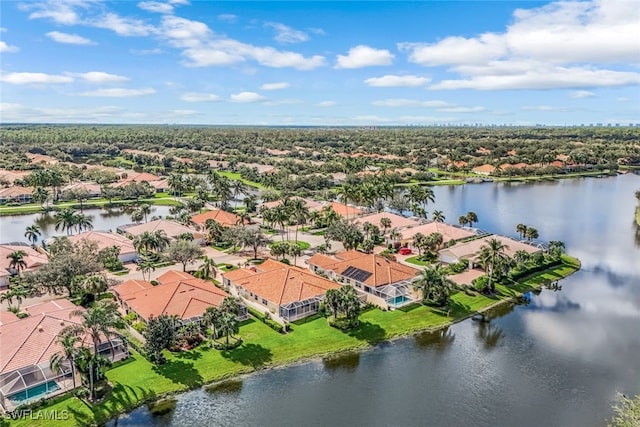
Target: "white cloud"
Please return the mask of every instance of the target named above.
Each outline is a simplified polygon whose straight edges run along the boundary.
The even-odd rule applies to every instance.
[[[8,53],[15,52],[19,51],[19,48],[15,46],[9,45],[5,42],[4,41],[0,41],[0,53]]]
[[[328,107],[332,107],[337,105],[338,104],[334,101],[322,101],[315,104],[313,104],[317,107],[324,107],[324,108]]]
[[[576,99],[580,99],[589,98],[595,96],[595,93],[589,91],[583,90],[577,90],[579,91],[575,91],[570,94],[570,97]]]
[[[270,106],[291,105],[302,104],[306,103],[303,100],[299,99],[282,99],[278,100],[275,100],[263,102],[263,105]]]
[[[217,16],[218,20],[225,21],[223,22],[233,23],[237,22],[238,17],[236,15],[230,14],[221,14]]]
[[[418,87],[423,86],[430,82],[430,78],[413,75],[384,75],[386,76],[369,78],[364,81],[367,85],[375,87]]]
[[[267,27],[273,28],[276,32],[275,40],[281,43],[299,43],[304,42],[309,40],[308,34],[302,31],[294,29],[288,26],[281,23],[272,22],[268,22],[264,24]]]
[[[159,13],[164,14],[168,14],[173,13],[174,8],[171,4],[154,1],[144,1],[137,4],[139,8],[149,12]]]
[[[124,111],[122,107],[109,106],[87,107],[78,108],[46,107],[31,107],[20,104],[12,103],[0,103],[0,114],[3,122],[28,122],[32,123],[53,122],[81,122],[90,123],[103,122],[110,119],[114,121],[120,121]]]
[[[253,103],[265,100],[266,98],[258,93],[252,92],[243,92],[231,95],[230,98],[232,102],[245,103]]]
[[[214,102],[220,100],[219,96],[212,93],[195,93],[191,92],[183,94],[180,98],[182,101],[189,102]]]
[[[410,99],[398,98],[388,99],[374,101],[371,104],[375,106],[386,107],[416,107],[435,108],[439,108],[454,107],[454,105],[444,101],[437,100],[423,101]]]
[[[279,82],[275,83],[266,83],[260,86],[260,89],[265,90],[278,90],[287,88],[291,85],[290,84],[286,82]]]
[[[364,45],[359,45],[350,49],[347,55],[338,55],[335,68],[340,69],[349,69],[366,67],[371,66],[381,66],[393,64],[392,63],[394,56],[388,50],[372,48]]]
[[[130,53],[136,55],[154,55],[163,53],[162,49],[158,48],[153,48],[155,49],[145,49],[141,50],[133,49],[129,50]]]
[[[92,26],[99,28],[108,29],[113,31],[120,36],[147,36],[154,33],[154,27],[145,23],[144,21],[138,19],[123,17],[113,13],[109,13],[96,18],[88,23]]]
[[[74,73],[73,75],[78,77],[90,83],[98,83],[96,84],[105,83],[115,83],[124,82],[130,79],[124,76],[97,71],[91,71],[93,72],[81,73]]]
[[[640,74],[619,69],[598,69],[603,66],[611,64],[621,64],[625,65],[637,63],[640,51],[637,39],[637,30],[640,19],[640,9],[632,2],[623,2],[608,0],[578,1],[571,0],[551,3],[537,8],[516,10],[513,15],[513,22],[501,33],[486,33],[468,38],[452,36],[433,43],[399,43],[398,48],[407,52],[409,61],[426,66],[450,66],[449,71],[459,74],[461,78],[448,80],[433,85],[432,89],[478,89],[482,90],[570,88],[583,89],[593,87],[631,85],[639,83]]]
[[[29,19],[49,19],[58,24],[69,25],[78,24],[81,20],[80,16],[76,13],[75,8],[79,6],[85,6],[89,4],[89,2],[75,0],[77,1],[52,0],[50,1],[45,1],[29,3],[20,3],[19,8],[26,11],[32,11],[29,16]]]
[[[566,107],[555,106],[545,105],[536,105],[534,106],[525,106],[521,107],[522,110],[529,111],[551,112],[566,111],[568,111]]]
[[[84,45],[92,45],[96,43],[87,38],[81,36],[77,34],[73,34],[65,33],[57,31],[47,32],[46,35],[53,40],[59,43],[67,44]]]
[[[12,72],[14,73],[3,74],[0,76],[0,80],[7,83],[20,85],[23,84],[54,84],[69,83],[73,82],[73,77],[62,75],[54,75],[43,73],[21,72]]]
[[[77,94],[80,96],[95,97],[115,97],[122,98],[137,97],[155,94],[156,93],[155,89],[151,88],[130,89],[124,88],[105,88],[81,93]]]

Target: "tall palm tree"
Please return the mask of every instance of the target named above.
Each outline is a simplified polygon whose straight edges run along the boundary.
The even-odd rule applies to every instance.
[[[148,275],[148,279],[150,279],[150,275],[153,270],[154,272],[156,268],[155,266],[155,262],[149,258],[145,256],[141,256],[138,263],[137,270],[142,272],[143,280],[147,280],[146,277],[147,273]]]
[[[480,263],[488,274],[488,287],[492,292],[495,288],[493,281],[495,271],[499,268],[499,266],[508,260],[509,258],[505,251],[508,250],[508,246],[502,243],[500,240],[493,238],[488,241],[487,244],[481,247],[478,258]]]
[[[91,216],[80,213],[75,215],[74,216],[74,224],[77,228],[79,233],[80,232],[93,229],[93,219]]]
[[[41,186],[37,186],[34,190],[32,194],[32,200],[40,204],[42,208],[43,206],[48,199],[49,195],[49,193],[46,189]]]
[[[339,201],[345,205],[345,213],[346,219],[349,219],[349,206],[348,204],[351,199],[352,201],[357,189],[352,186],[348,184],[344,184],[337,190],[337,194]]]
[[[147,219],[151,212],[151,206],[147,203],[141,203],[137,208],[138,211],[143,215],[145,223],[149,221]]]
[[[550,254],[555,257],[560,257],[565,250],[565,246],[564,242],[560,241],[550,241],[547,249]]]
[[[530,256],[528,252],[524,250],[519,250],[515,252],[514,257],[514,261],[520,266],[524,265],[530,258]]]
[[[9,264],[9,268],[15,270],[19,277],[21,271],[27,267],[27,264],[25,260],[26,254],[23,250],[18,250],[12,252],[5,257],[10,260]]]
[[[386,217],[382,217],[380,220],[380,225],[383,230],[383,235],[386,235],[388,229],[391,228],[392,224],[392,222],[390,218]]]
[[[520,235],[520,239],[523,239],[528,227],[524,224],[520,223],[521,224],[517,224],[516,229],[516,233],[517,231]]]
[[[478,217],[476,213],[472,211],[470,211],[466,214],[467,222],[468,222],[470,227],[473,227],[473,223],[478,222]]]
[[[273,213],[273,219],[276,224],[280,225],[282,234],[282,241],[284,241],[285,229],[285,224],[287,224],[290,218],[289,212],[288,211],[288,207],[285,203],[281,203],[272,209]]]
[[[234,180],[233,182],[232,180],[230,187],[233,193],[233,197],[235,202],[235,206],[237,209],[237,204],[238,196],[242,194],[243,195],[247,193],[248,192],[246,184],[239,180]]]
[[[97,300],[97,296],[105,292],[108,288],[108,284],[107,280],[103,275],[99,274],[95,274],[84,277],[81,281],[80,284],[84,293],[92,296],[93,301]]]
[[[525,233],[525,237],[529,242],[534,239],[537,239],[539,236],[539,234],[536,228],[532,227],[528,227]]]
[[[26,227],[24,236],[31,242],[32,247],[35,247],[35,245],[42,233],[41,232],[41,228],[37,224],[33,224],[31,225]]]
[[[75,213],[73,209],[69,208],[65,208],[54,215],[55,225],[55,231],[62,231],[66,230],[67,235],[71,234],[76,223],[77,218]]]
[[[229,345],[229,338],[238,333],[239,333],[239,322],[236,314],[229,312],[222,312],[222,313],[219,319],[218,328],[219,333],[226,337],[226,343],[225,345],[228,349]]]
[[[443,222],[444,222],[446,218],[442,211],[440,210],[435,210],[433,211],[433,215],[432,217],[433,221],[442,223]]]
[[[154,238],[153,233],[149,232],[150,231],[146,231],[136,236],[133,240],[133,245],[138,253],[142,253],[144,252],[151,251],[155,246]]]
[[[468,219],[466,215],[461,215],[463,216],[459,216],[458,221],[459,225],[464,227],[468,222]]]
[[[429,302],[439,306],[444,306],[448,302],[450,294],[451,288],[454,284],[448,277],[444,269],[439,263],[435,265],[424,269],[418,280],[415,281],[413,285],[415,290],[421,292],[423,297],[423,302]]]
[[[217,265],[212,257],[210,258],[206,255],[202,257],[202,265],[198,268],[197,272],[200,278],[207,280],[217,277],[217,271],[216,269]]]
[[[292,222],[295,222],[296,227],[295,230],[295,240],[297,244],[297,242],[299,225],[304,225],[307,223],[309,216],[309,210],[304,200],[300,198],[296,198],[291,201],[290,208],[290,213]]]
[[[218,332],[217,328],[219,324],[222,313],[220,309],[216,307],[211,306],[207,307],[203,315],[202,320],[203,325],[212,327],[213,337],[215,340],[218,336]]]
[[[69,364],[71,371],[74,390],[76,387],[76,375],[75,371],[76,365],[76,358],[78,354],[78,344],[80,341],[80,337],[65,327],[60,333],[57,338],[58,343],[62,346],[62,350],[52,355],[50,359],[50,367],[52,371],[62,373],[64,372],[64,365],[66,361]]]

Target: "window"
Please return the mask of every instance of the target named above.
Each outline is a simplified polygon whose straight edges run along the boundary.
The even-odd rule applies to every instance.
[[[360,282],[356,282],[355,285],[357,288],[361,288],[362,286]]]
[[[370,293],[371,293],[371,288],[369,286],[365,286],[364,288],[365,292]]]
[[[254,298],[257,302],[258,298],[258,295],[254,295]]]
[[[263,304],[266,305],[267,305],[267,300],[263,298],[262,301]]]

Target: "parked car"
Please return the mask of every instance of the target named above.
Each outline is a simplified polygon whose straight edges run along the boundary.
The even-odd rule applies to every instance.
[[[401,255],[408,255],[412,254],[412,250],[411,249],[407,247],[402,247],[404,248],[400,248],[399,253]]]

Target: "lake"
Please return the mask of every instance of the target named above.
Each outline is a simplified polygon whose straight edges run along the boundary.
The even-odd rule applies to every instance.
[[[434,188],[437,209],[443,210],[450,223],[471,209],[479,215],[478,228],[516,237],[515,227],[519,222],[538,228],[541,240],[564,240],[569,253],[582,259],[583,270],[560,282],[561,291],[546,290],[532,296],[530,304],[500,308],[488,324],[469,320],[451,326],[447,331],[410,337],[382,344],[364,352],[345,355],[337,359],[318,360],[248,376],[209,391],[201,389],[181,394],[173,412],[155,417],[144,406],[110,423],[114,426],[516,426],[547,426],[578,427],[603,426],[612,413],[610,407],[617,391],[630,395],[640,393],[640,246],[633,221],[636,202],[634,192],[640,188],[640,176],[628,174],[620,177],[575,179],[533,184],[481,184]]]
[[[35,223],[40,226],[42,234],[39,241],[55,236],[61,235],[65,235],[65,232],[55,232],[55,221],[53,213],[40,213],[36,214],[3,216],[0,217],[0,243],[19,242],[28,242],[24,236],[25,228]],[[131,223],[131,214],[129,210],[121,209],[103,209],[96,208],[92,209],[85,209],[84,213],[93,217],[93,229],[101,231],[115,231],[117,227],[124,224]],[[169,215],[170,206],[152,206],[149,219],[154,216],[164,216]]]

